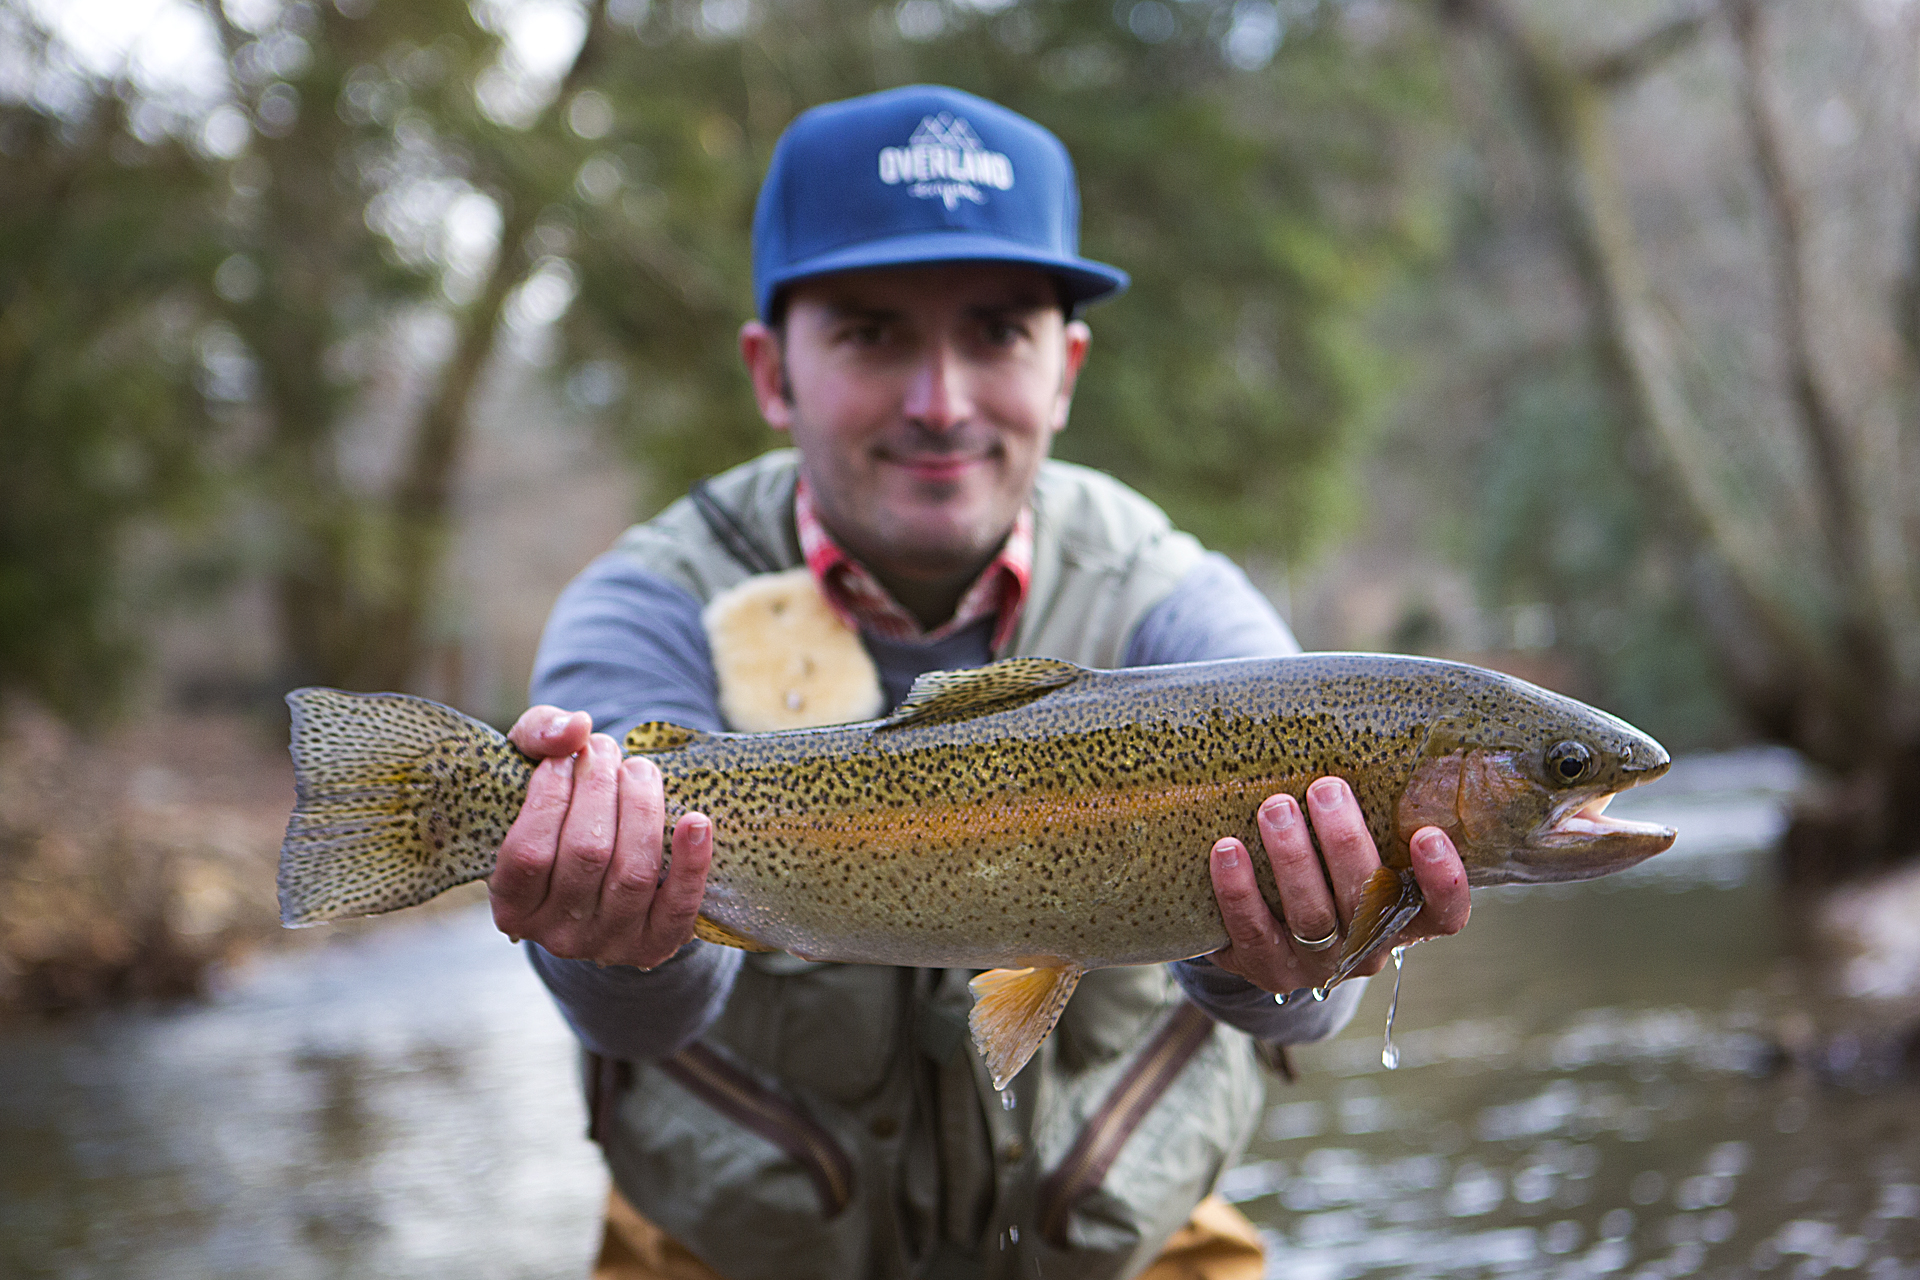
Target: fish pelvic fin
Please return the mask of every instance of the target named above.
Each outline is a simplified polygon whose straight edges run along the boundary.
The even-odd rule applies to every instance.
[[[772,952],[778,949],[749,938],[712,920],[702,913],[695,917],[694,935],[707,942],[751,952]]]
[[[1052,1030],[1064,1010],[1084,970],[1074,964],[1065,966],[991,970],[973,978],[969,987],[976,1001],[969,1015],[969,1029],[987,1066],[995,1089],[1003,1089],[1017,1075]]]
[[[1424,897],[1410,869],[1381,866],[1369,877],[1352,920],[1334,973],[1326,985],[1331,986],[1351,975],[1356,968],[1382,947],[1389,944],[1423,907]]]
[[[1022,706],[1076,681],[1087,669],[1063,660],[1031,657],[1008,659],[977,668],[924,673],[915,680],[906,698],[876,727],[882,730],[963,720]]]
[[[651,721],[636,726],[628,732],[624,740],[624,752],[628,755],[655,755],[682,748],[709,736],[699,731],[664,721]]]
[[[291,745],[297,796],[282,845],[277,880],[282,923],[295,928],[337,918],[381,913],[421,903],[442,891],[490,875],[499,846],[524,801],[533,764],[492,727],[427,699],[395,694],[364,694],[305,687],[286,696],[292,713]]]

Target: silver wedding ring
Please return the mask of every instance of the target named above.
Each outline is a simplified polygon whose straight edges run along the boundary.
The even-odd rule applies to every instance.
[[[1296,944],[1305,950],[1316,952],[1327,950],[1339,941],[1340,933],[1337,923],[1323,938],[1311,940],[1303,938],[1289,930],[1289,935]]]

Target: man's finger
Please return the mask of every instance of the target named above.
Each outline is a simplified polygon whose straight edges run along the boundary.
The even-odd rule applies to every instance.
[[[1352,920],[1368,879],[1381,863],[1360,806],[1346,782],[1338,777],[1326,777],[1316,780],[1307,791],[1307,808],[1342,922]]]
[[[613,856],[602,883],[599,910],[602,937],[629,941],[642,930],[659,881],[664,835],[664,804],[661,775],[655,763],[637,755],[621,761],[619,777],[618,827]]]
[[[1422,911],[1415,918],[1409,931],[1424,936],[1446,936],[1459,932],[1467,922],[1470,911],[1470,892],[1463,863],[1446,833],[1437,827],[1427,827],[1416,831],[1410,843],[1412,868],[1425,900]]]
[[[522,713],[508,733],[509,740],[524,753],[536,759],[572,756],[585,749],[591,733],[592,717],[584,711],[569,712],[547,705],[537,705]]]
[[[1264,848],[1271,863],[1286,928],[1295,938],[1311,940],[1333,937],[1339,930],[1340,922],[1322,865],[1299,805],[1292,796],[1284,793],[1271,796],[1259,809],[1257,821]]]
[[[526,800],[502,844],[488,883],[497,927],[518,937],[527,918],[539,909],[547,896],[556,845],[571,802],[574,762],[571,758],[545,759],[532,773]]]
[[[1239,839],[1227,837],[1215,842],[1210,854],[1210,873],[1222,918],[1229,936],[1234,971],[1269,990],[1282,990],[1280,974],[1290,961],[1279,925],[1260,892],[1246,847]]]
[[[692,939],[696,917],[703,900],[705,883],[712,856],[712,822],[703,814],[684,814],[672,830],[672,862],[653,900],[646,928],[647,964],[660,964]]]
[[[618,818],[618,746],[605,734],[592,735],[584,753],[577,758],[572,802],[559,838],[551,886],[542,914],[580,921],[590,918],[598,906],[602,884],[613,854]]]

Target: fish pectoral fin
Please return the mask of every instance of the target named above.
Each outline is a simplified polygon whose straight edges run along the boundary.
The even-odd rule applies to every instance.
[[[624,741],[624,752],[628,755],[651,755],[679,749],[709,736],[700,731],[683,727],[666,721],[654,721],[640,724],[629,731]]]
[[[1360,903],[1348,928],[1346,941],[1328,987],[1345,979],[1362,963],[1399,933],[1424,906],[1424,897],[1411,870],[1382,866],[1371,875],[1365,885]]]
[[[701,914],[696,916],[694,927],[695,936],[705,941],[746,951],[764,953],[776,951],[777,948],[756,941],[734,931]]]
[[[974,978],[969,985],[975,1001],[968,1020],[974,1041],[987,1065],[996,1089],[1003,1089],[1024,1066],[1056,1024],[1084,971],[1075,965],[1055,967],[990,970]]]
[[[966,719],[1019,707],[1077,680],[1087,670],[1070,662],[1046,658],[1014,658],[971,669],[929,672],[916,678],[906,698],[876,728],[881,730]]]

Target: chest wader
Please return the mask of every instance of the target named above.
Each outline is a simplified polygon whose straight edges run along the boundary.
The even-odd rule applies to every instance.
[[[1252,1041],[1188,1004],[1162,965],[1096,970],[1085,975],[1053,1034],[1003,1094],[995,1091],[966,1031],[971,971],[818,963],[774,952],[746,955],[724,1011],[698,1042],[663,1062],[623,1063],[589,1057],[586,1074],[593,1128],[624,1201],[727,1280],[1031,1280],[1086,1280],[1133,1275],[1150,1264],[1171,1236],[1200,1230],[1188,1218],[1250,1138],[1264,1092]],[[1100,668],[1119,665],[1135,625],[1199,561],[1201,549],[1144,499],[1098,473],[1049,461],[1034,492],[1035,556],[1029,599],[1004,656],[1046,655]],[[617,543],[646,567],[708,602],[756,574],[780,573],[803,565],[791,523],[796,454],[780,451],[722,475]],[[1191,1275],[1259,1275],[1256,1246],[1232,1238],[1245,1222],[1216,1201],[1228,1219],[1219,1239],[1241,1269]],[[770,678],[720,664],[723,705],[751,705],[726,686]]]

